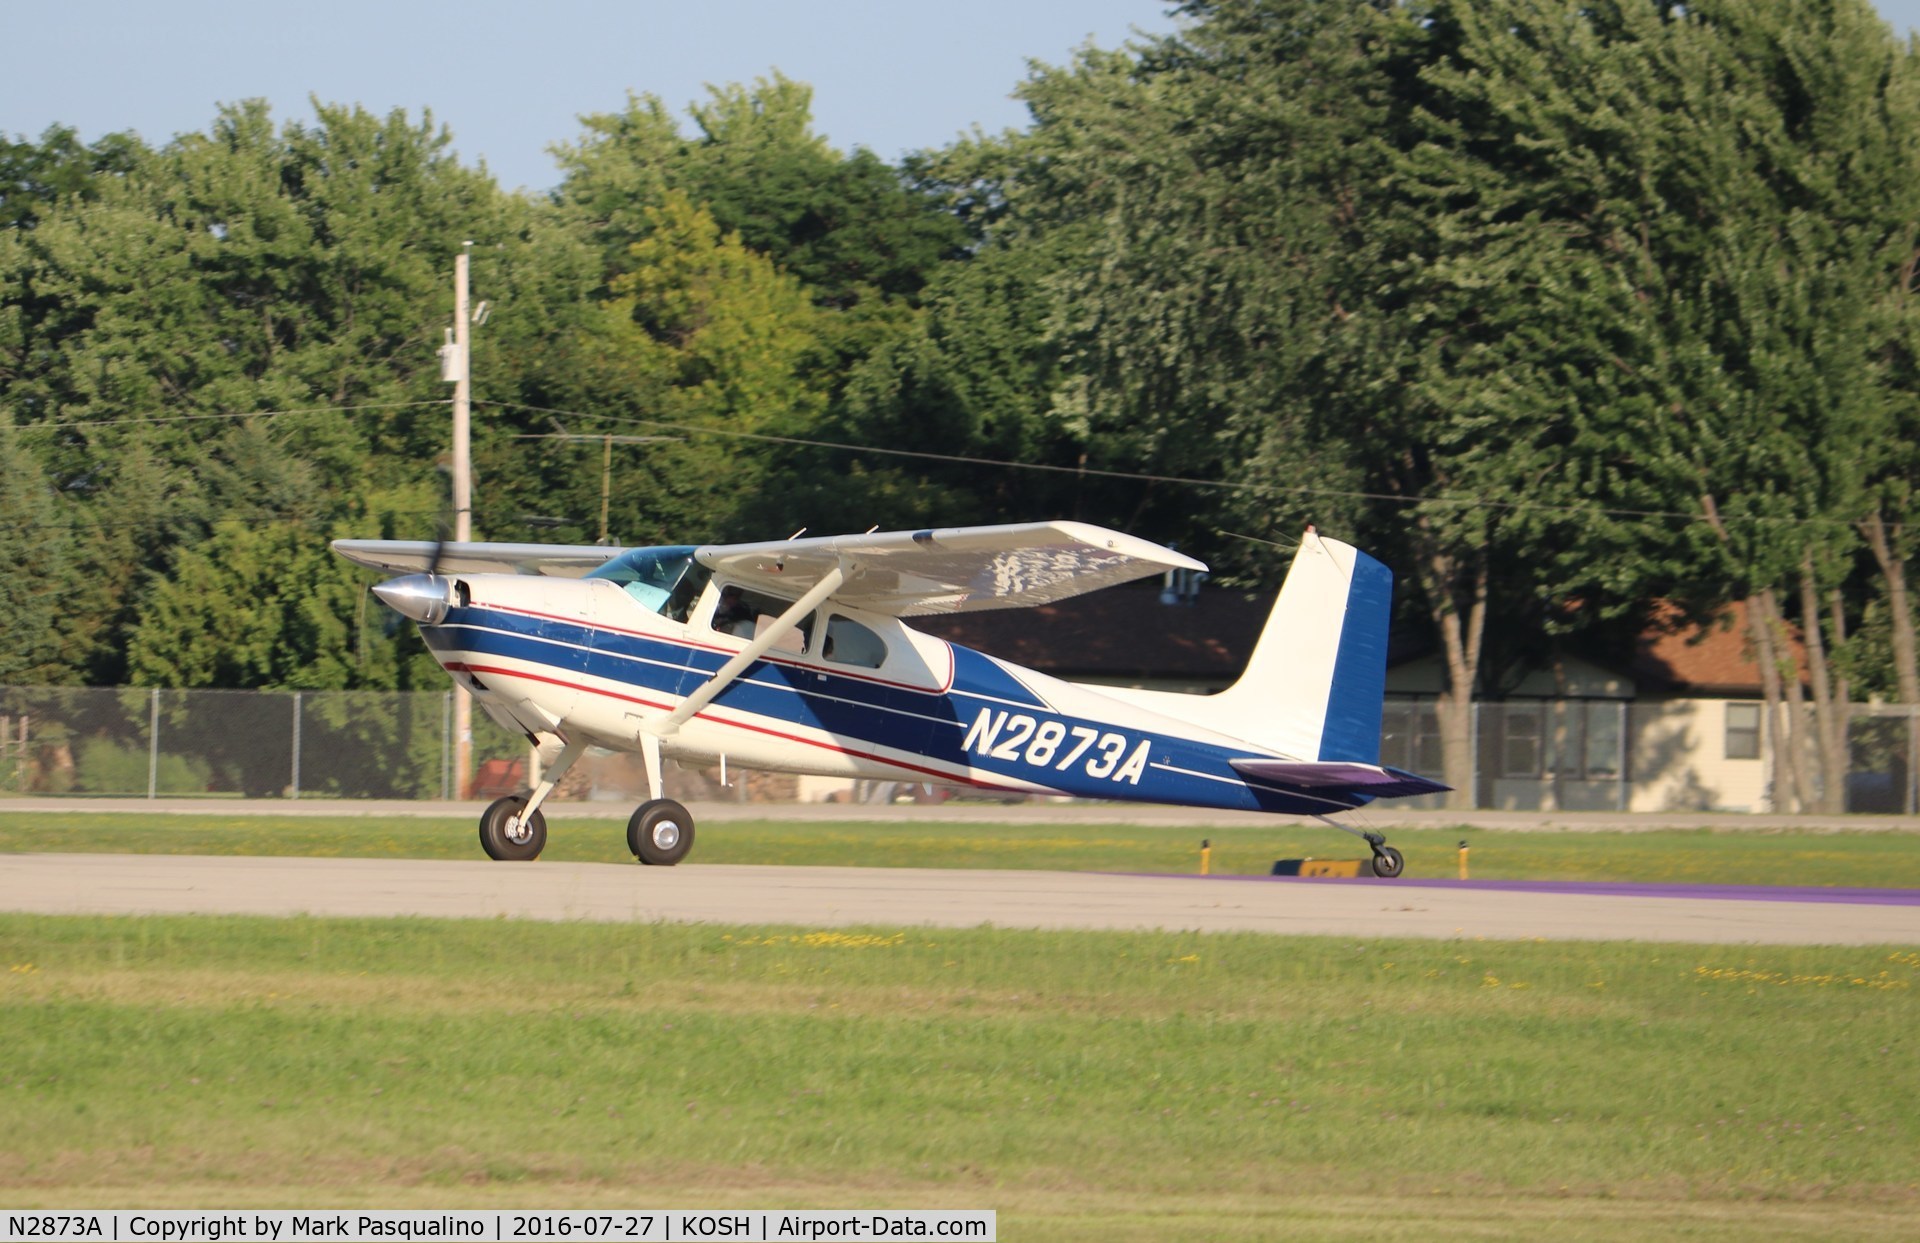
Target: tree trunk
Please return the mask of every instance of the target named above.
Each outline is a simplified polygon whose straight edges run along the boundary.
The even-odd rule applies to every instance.
[[[1867,541],[1883,577],[1890,612],[1892,645],[1900,700],[1904,705],[1920,704],[1920,666],[1916,660],[1916,644],[1914,620],[1899,546],[1904,524],[1887,525],[1878,508],[1858,525]]]
[[[1775,593],[1769,585],[1749,595],[1746,604],[1749,633],[1761,676],[1763,695],[1762,752],[1767,772],[1767,801],[1772,812],[1804,809],[1811,797],[1799,753],[1803,723],[1790,717],[1785,700],[1777,635],[1784,637]],[[1718,539],[1731,550],[1734,544],[1710,492],[1700,496],[1703,515]],[[1791,680],[1793,703],[1797,709],[1802,700],[1797,667]]]
[[[1844,792],[1847,772],[1845,687],[1836,688],[1828,658],[1812,555],[1810,551],[1803,554],[1800,586],[1802,621],[1814,702],[1814,740],[1817,744],[1819,787],[1815,809],[1833,815],[1845,811]]]
[[[1488,571],[1485,550],[1478,551],[1471,572],[1452,554],[1433,552],[1427,559],[1427,593],[1432,619],[1441,638],[1447,670],[1447,688],[1439,697],[1436,708],[1442,743],[1443,779],[1454,788],[1447,797],[1448,808],[1470,809],[1477,805],[1474,768],[1473,699],[1483,642],[1488,600]]]
[[[1748,628],[1763,682],[1763,753],[1768,760],[1768,811],[1787,812],[1800,810],[1796,797],[1800,787],[1796,723],[1788,716],[1776,641],[1774,593],[1766,587],[1747,600]]]

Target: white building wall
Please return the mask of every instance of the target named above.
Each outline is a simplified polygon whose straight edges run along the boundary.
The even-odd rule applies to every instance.
[[[1726,700],[1672,700],[1634,703],[1629,709],[1630,783],[1629,805],[1631,811],[1712,810],[1752,812],[1765,810],[1766,766],[1764,759],[1727,759]]]

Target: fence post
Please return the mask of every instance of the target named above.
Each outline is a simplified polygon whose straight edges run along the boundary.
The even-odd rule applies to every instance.
[[[445,691],[443,696],[442,777],[441,801],[448,801],[452,797],[449,791],[452,769],[453,691]]]
[[[150,748],[147,799],[152,800],[157,797],[157,779],[159,755],[159,702],[160,690],[156,687],[150,691]]]
[[[297,691],[293,695],[292,747],[291,766],[291,798],[297,801],[300,796],[301,766],[301,743],[302,693]]]
[[[1631,802],[1629,765],[1631,752],[1629,731],[1631,720],[1628,701],[1619,699],[1616,704],[1616,729],[1618,741],[1618,751],[1615,758],[1618,775],[1616,797],[1616,810],[1622,812],[1628,811]]]
[[[1920,705],[1906,705],[1907,771],[1903,800],[1905,813],[1910,815],[1920,808]]]
[[[1480,739],[1482,724],[1481,720],[1483,704],[1478,699],[1470,702],[1470,726],[1469,735],[1471,782],[1470,807],[1477,809],[1481,807]]]

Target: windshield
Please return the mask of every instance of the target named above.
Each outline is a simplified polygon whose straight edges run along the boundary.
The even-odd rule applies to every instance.
[[[585,577],[607,579],[622,587],[630,597],[648,609],[676,621],[685,621],[688,610],[710,577],[710,572],[693,561],[693,546],[664,546],[633,549],[599,567]]]

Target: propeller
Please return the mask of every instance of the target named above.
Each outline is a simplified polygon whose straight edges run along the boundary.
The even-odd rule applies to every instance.
[[[436,625],[443,621],[454,603],[453,582],[438,573],[449,543],[447,523],[443,520],[436,523],[436,538],[425,572],[405,575],[371,586],[372,593],[397,614],[423,625]]]

